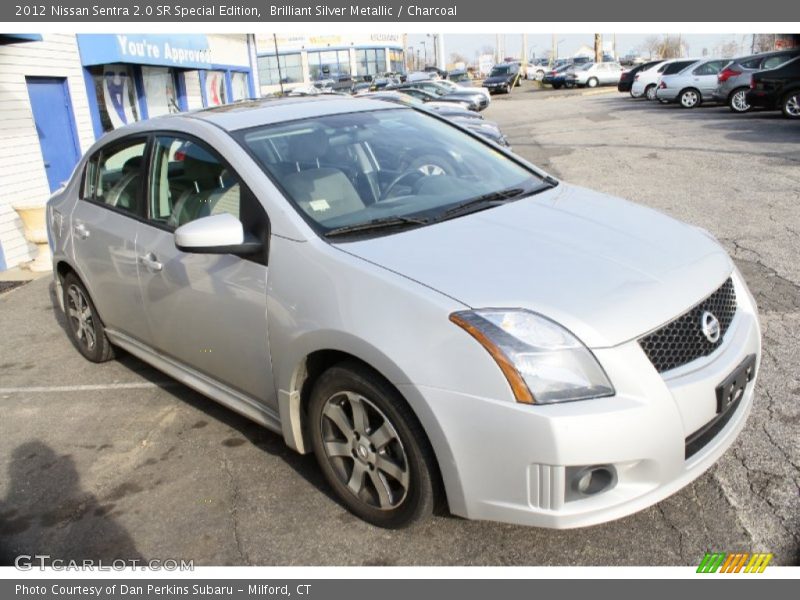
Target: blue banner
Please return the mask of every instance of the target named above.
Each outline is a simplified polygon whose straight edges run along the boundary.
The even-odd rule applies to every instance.
[[[77,34],[78,42],[81,59],[83,66],[117,63],[127,63],[195,69],[207,69],[212,64],[208,41],[205,35],[139,34]]]

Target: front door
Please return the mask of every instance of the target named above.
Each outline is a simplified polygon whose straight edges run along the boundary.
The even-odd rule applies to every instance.
[[[148,345],[183,364],[272,407],[277,408],[272,377],[267,331],[267,269],[265,257],[245,258],[229,254],[196,254],[180,252],[175,246],[173,230],[197,218],[227,212],[241,219],[246,231],[265,239],[268,220],[263,208],[219,156],[199,141],[169,135],[155,137],[152,155],[148,188],[149,216],[147,223],[140,224],[137,235],[137,248],[141,297],[150,327]]]
[[[57,189],[68,180],[80,157],[80,153],[71,103],[65,78],[49,78],[27,77],[26,82],[32,111],[48,181],[51,192]]]

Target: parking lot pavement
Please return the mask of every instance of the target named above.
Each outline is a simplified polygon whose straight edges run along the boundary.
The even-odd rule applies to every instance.
[[[516,151],[568,181],[636,200],[701,226],[718,236],[739,263],[759,302],[764,330],[764,356],[755,409],[740,439],[715,468],[682,491],[654,507],[618,521],[581,530],[555,531],[438,516],[416,528],[402,531],[378,530],[352,517],[330,495],[311,456],[298,456],[285,448],[281,439],[125,355],[105,365],[88,364],[68,342],[46,278],[0,295],[0,470],[0,565],[21,553],[67,558],[182,558],[200,564],[359,564],[374,565],[445,564],[552,565],[556,564],[697,565],[705,551],[766,551],[775,553],[774,564],[798,564],[800,441],[800,368],[800,241],[797,228],[800,221],[800,123],[789,123],[772,114],[732,115],[722,108],[701,108],[691,112],[639,102],[614,94],[557,96],[516,93],[493,102],[486,115],[503,127]]]

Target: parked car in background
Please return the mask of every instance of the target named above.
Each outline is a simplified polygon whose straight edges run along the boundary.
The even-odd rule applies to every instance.
[[[546,59],[536,59],[530,63],[529,63],[526,75],[527,79],[531,80],[542,81],[547,71],[550,70],[549,65],[549,61]]]
[[[509,147],[508,140],[495,122],[486,120],[476,112],[459,108],[451,104],[431,102],[427,104],[412,96],[398,91],[379,91],[359,95],[358,97],[375,99],[415,107],[421,107],[445,118],[493,142],[505,147]]]
[[[718,102],[727,104],[732,111],[739,113],[747,112],[751,107],[746,100],[746,96],[750,89],[751,76],[755,71],[774,69],[795,57],[800,55],[800,47],[790,50],[764,53],[737,58],[729,62],[718,75],[717,80],[718,84],[714,92],[714,99]]]
[[[542,83],[551,85],[555,89],[559,89],[565,85],[567,72],[575,66],[571,63],[564,63],[545,74]]]
[[[800,55],[785,63],[778,68],[751,73],[751,85],[746,97],[747,103],[754,107],[764,108],[768,110],[781,110],[785,117],[793,119],[800,119]]]
[[[429,518],[439,506],[460,517],[555,528],[590,526],[629,515],[664,500],[708,471],[735,442],[752,410],[762,351],[758,311],[744,279],[725,249],[707,232],[644,206],[559,181],[526,161],[423,110],[366,99],[323,96],[249,102],[143,120],[105,134],[78,163],[68,183],[47,202],[47,227],[53,250],[54,289],[65,333],[81,356],[94,363],[110,361],[117,347],[267,429],[294,451],[313,454],[333,496],[358,518],[383,528],[401,528]],[[248,462],[255,505],[280,483]],[[81,368],[84,382],[95,374]]]
[[[471,107],[474,103],[462,98],[447,98],[439,96],[421,88],[408,86],[405,84],[402,86],[391,88],[394,91],[398,91],[412,96],[426,103],[431,102],[452,104],[460,107],[466,110],[472,110]]]
[[[728,61],[727,59],[711,59],[696,62],[673,74],[668,74],[669,68],[662,74],[656,89],[656,99],[668,103],[677,102],[684,108],[690,109],[698,106],[705,101],[713,100],[713,95],[717,85],[717,75]]]
[[[513,87],[520,85],[519,76],[520,71],[518,63],[501,63],[494,66],[489,75],[483,82],[482,86],[492,93],[500,92],[511,93]]]
[[[631,91],[631,96],[638,98],[643,96],[650,100],[656,100],[656,91],[660,76],[667,74],[676,73],[687,67],[698,60],[696,59],[670,59],[654,65],[648,69],[640,71],[634,78],[634,82]]]
[[[604,62],[600,63],[590,62],[578,66],[566,73],[565,78],[575,86],[593,88],[599,85],[607,85],[618,84],[620,78],[623,70],[619,63],[613,62]]]
[[[424,67],[423,71],[429,73],[433,79],[447,79],[448,75],[447,71],[431,65],[427,65],[429,66]]]
[[[449,79],[445,80],[439,80],[434,82],[443,88],[449,90],[453,93],[460,93],[464,92],[481,94],[486,98],[487,106],[490,101],[490,92],[486,88],[474,86],[471,80],[465,81],[455,82]]]
[[[431,72],[420,71],[409,73],[406,77],[405,82],[408,83],[419,81],[433,80],[435,74]]]
[[[421,89],[432,94],[442,99],[466,102],[471,110],[480,111],[484,110],[489,104],[489,96],[482,90],[463,87],[439,80],[437,81],[426,81],[408,82],[392,89],[405,90],[412,88]]]
[[[635,77],[639,72],[650,68],[664,61],[656,60],[658,61],[651,61],[635,66],[628,70],[624,71],[621,75],[617,88],[619,92],[628,92],[633,96],[632,88]]]

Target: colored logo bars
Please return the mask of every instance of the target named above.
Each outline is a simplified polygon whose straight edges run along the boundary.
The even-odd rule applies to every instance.
[[[699,565],[696,572],[699,573],[737,573],[741,572],[748,573],[763,573],[773,556],[771,553],[706,553]]]

